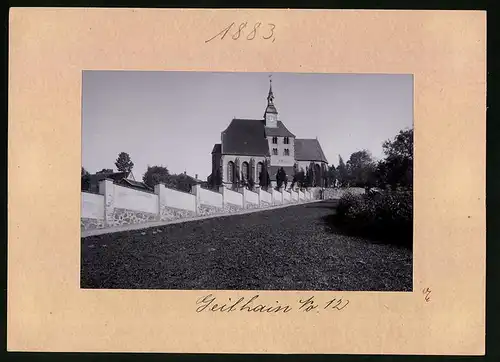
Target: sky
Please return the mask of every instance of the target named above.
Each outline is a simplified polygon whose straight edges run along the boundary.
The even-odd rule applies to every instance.
[[[92,174],[106,167],[116,170],[114,163],[120,152],[127,152],[134,163],[133,173],[136,179],[141,179],[148,166],[163,165],[173,173],[186,172],[203,180],[211,173],[211,152],[215,143],[220,143],[221,133],[234,118],[262,119],[266,106],[271,74],[278,117],[297,138],[318,138],[329,163],[338,166],[339,154],[346,162],[353,152],[365,149],[376,159],[383,158],[382,142],[395,136],[400,130],[413,127],[413,76],[409,74],[394,75],[382,74],[253,73],[235,73],[143,71],[83,71],[82,97],[82,166]]]

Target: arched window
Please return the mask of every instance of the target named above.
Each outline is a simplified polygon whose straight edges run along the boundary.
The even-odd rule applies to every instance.
[[[228,182],[234,182],[234,173],[235,165],[233,161],[229,161],[227,167],[227,176]]]
[[[242,170],[241,168],[242,175],[245,180],[248,180],[249,172],[249,165],[246,161],[242,163]]]

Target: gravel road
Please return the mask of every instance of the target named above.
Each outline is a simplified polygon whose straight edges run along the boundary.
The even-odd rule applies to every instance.
[[[82,238],[81,271],[81,288],[159,289],[189,289],[300,290],[400,291],[412,291],[412,251],[392,245],[377,244],[362,238],[346,236],[329,226],[323,219],[333,212],[334,203],[325,201],[254,213],[187,222],[148,229],[122,232]]]

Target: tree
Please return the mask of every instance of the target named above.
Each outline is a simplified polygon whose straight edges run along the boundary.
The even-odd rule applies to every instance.
[[[103,169],[100,171],[96,172],[96,174],[109,174],[115,172],[111,169]]]
[[[314,183],[314,172],[313,167],[308,167],[306,170],[304,179],[303,179],[301,187],[310,188],[308,187],[313,187]]]
[[[277,187],[275,188],[279,191],[284,184],[286,179],[286,174],[282,166],[280,169],[278,169],[276,176]]]
[[[192,177],[184,173],[180,173],[182,174],[174,174],[169,176],[170,182],[170,187],[180,191],[189,192],[191,192],[192,188],[192,186],[196,184],[196,180]]]
[[[383,147],[384,153],[387,157],[397,157],[406,158],[413,161],[413,128],[409,129],[401,130],[397,136],[392,140],[388,140],[383,143]]]
[[[174,183],[172,177],[172,176],[167,168],[162,166],[148,166],[147,170],[143,176],[143,182],[147,185],[152,188],[156,185],[160,183],[164,183],[168,187],[173,187]]]
[[[266,159],[259,175],[259,184],[263,189],[267,190],[271,182],[270,179],[268,171],[268,163]]]
[[[121,152],[118,156],[117,161],[116,159],[115,166],[116,166],[118,171],[123,172],[130,172],[135,164],[131,161],[129,154],[125,152]]]
[[[333,186],[337,177],[337,172],[334,166],[335,165],[329,165],[326,172],[325,179],[325,185],[326,187],[330,187]]]
[[[347,184],[349,177],[347,168],[341,156],[339,154],[339,164],[336,171],[336,175],[338,180],[342,187],[343,186]]]
[[[386,156],[384,160],[380,161],[377,167],[377,182],[382,186],[388,185],[393,188],[402,187],[411,189],[413,186],[413,129],[405,129],[407,130],[402,130],[395,136],[393,140],[388,140],[384,142],[383,147],[384,153]]]
[[[293,189],[296,184],[299,188],[301,188],[303,187],[303,185],[305,177],[305,173],[303,169],[301,167],[300,171],[296,171],[293,177],[292,182],[291,188]]]
[[[81,190],[84,191],[89,191],[90,189],[90,175],[82,166],[81,169]]]
[[[376,166],[369,151],[363,150],[352,153],[347,163],[347,168],[350,181],[355,185],[359,187],[371,187],[375,172]]]

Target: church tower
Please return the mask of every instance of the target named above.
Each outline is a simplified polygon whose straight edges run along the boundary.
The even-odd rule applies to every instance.
[[[274,105],[274,97],[272,89],[272,79],[270,79],[270,85],[269,92],[267,98],[268,103],[264,114],[265,123],[266,127],[277,127],[277,121],[278,113],[275,106]]]

